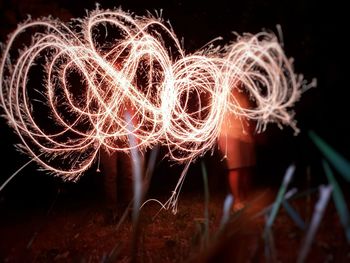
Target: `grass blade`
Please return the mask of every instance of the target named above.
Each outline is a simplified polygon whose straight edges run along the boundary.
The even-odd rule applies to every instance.
[[[309,135],[312,140],[318,148],[324,155],[327,159],[342,176],[349,182],[350,182],[350,162],[348,161],[341,155],[330,146],[314,132],[313,131],[309,131]]]
[[[295,170],[295,166],[294,165],[290,165],[287,170],[283,179],[283,181],[277,195],[276,201],[274,203],[272,207],[272,209],[269,215],[267,215],[264,233],[263,236],[265,243],[265,256],[267,261],[270,262],[276,262],[276,254],[273,236],[272,230],[271,228],[274,222],[276,216],[283,200],[290,181],[293,175]]]
[[[297,262],[300,263],[305,262],[305,260],[307,256],[313,242],[316,232],[323,217],[324,212],[329,200],[332,191],[332,187],[331,185],[329,186],[320,186],[320,197],[318,201],[315,206],[314,211],[308,231],[305,239],[302,246],[300,254],[299,254]]]
[[[220,228],[221,230],[224,229],[224,228],[228,222],[230,218],[231,210],[233,204],[234,198],[232,194],[228,194],[225,199],[224,203],[223,212],[223,216],[222,216],[220,224]]]
[[[333,188],[333,199],[341,222],[344,228],[346,236],[349,244],[350,242],[350,218],[349,211],[346,204],[344,196],[340,187],[336,180],[330,167],[327,162],[323,159],[323,167],[325,171],[327,177],[329,181]]]
[[[300,229],[305,230],[306,228],[305,222],[302,219],[298,212],[291,206],[287,200],[283,200],[282,203],[284,208],[289,215],[295,223]]]
[[[276,250],[275,243],[273,235],[272,230],[271,228],[267,228],[265,231],[264,237],[265,241],[265,256],[266,262],[277,262],[277,255]]]
[[[142,179],[142,163],[139,151],[138,152],[136,137],[132,133],[133,129],[134,129],[131,116],[129,112],[125,112],[125,117],[127,124],[127,128],[129,131],[128,138],[130,147],[130,151],[132,160],[131,165],[132,163],[133,185],[133,196],[134,194],[133,201],[134,199],[132,213],[133,230],[133,234],[131,248],[131,262],[136,262],[137,252],[137,246],[139,230],[139,213],[142,200],[143,193],[142,184],[143,186]]]
[[[272,210],[269,216],[266,224],[265,229],[270,229],[273,224],[274,221],[278,211],[283,199],[289,183],[293,175],[295,170],[295,166],[294,165],[290,165],[292,166],[289,166],[284,177],[282,184],[278,192],[278,194],[276,200],[273,205]]]

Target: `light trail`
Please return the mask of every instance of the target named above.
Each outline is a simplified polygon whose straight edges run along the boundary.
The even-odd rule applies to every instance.
[[[68,25],[49,17],[34,21],[29,20],[19,26],[9,38],[2,50],[0,70],[0,100],[8,123],[18,135],[21,141],[21,149],[38,163],[41,168],[66,180],[75,180],[94,163],[102,146],[108,151],[129,151],[128,136],[136,136],[136,143],[133,147],[144,150],[159,143],[168,147],[169,158],[178,162],[193,160],[215,146],[225,114],[228,110],[238,117],[256,121],[258,132],[263,131],[269,122],[289,125],[297,131],[290,109],[300,96],[303,84],[302,77],[294,73],[291,61],[286,57],[275,35],[264,32],[255,35],[247,34],[240,36],[233,42],[223,47],[215,46],[213,42],[203,49],[193,54],[186,54],[173,31],[164,24],[160,18],[150,17],[134,17],[120,10],[106,11],[97,9],[83,19],[73,20]],[[233,95],[233,89],[238,89],[248,94],[254,108],[242,108]],[[32,35],[31,45],[18,52],[19,42],[27,35]],[[132,113],[133,130],[129,130],[123,114],[127,111]],[[35,79],[42,68],[40,81]],[[38,106],[37,99],[43,104]]]

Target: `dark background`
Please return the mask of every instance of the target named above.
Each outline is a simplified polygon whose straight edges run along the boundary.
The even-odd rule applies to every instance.
[[[183,37],[186,50],[192,52],[217,36],[223,36],[226,41],[234,39],[233,31],[240,33],[248,32],[253,33],[266,29],[276,32],[276,25],[280,24],[283,30],[284,44],[286,55],[294,58],[295,71],[304,75],[307,81],[317,77],[318,87],[306,92],[295,106],[296,116],[301,133],[296,137],[288,126],[282,130],[271,124],[264,135],[258,137],[257,154],[258,181],[267,185],[278,185],[285,169],[292,162],[296,163],[298,171],[297,181],[302,181],[305,176],[305,168],[311,165],[315,182],[322,182],[324,178],[320,165],[321,156],[310,141],[307,135],[308,130],[314,130],[338,151],[349,158],[349,151],[348,98],[347,71],[349,67],[347,61],[349,50],[347,38],[348,30],[346,23],[349,15],[341,1],[277,1],[254,1],[250,0],[238,1],[231,0],[199,1],[100,1],[101,8],[121,7],[138,15],[145,15],[147,10],[152,11],[163,9],[163,17],[170,22],[179,39]],[[51,15],[67,21],[72,17],[83,17],[86,13],[86,9],[91,10],[95,7],[95,1],[16,0],[0,0],[0,40],[4,43],[8,34],[16,28],[17,23],[24,21],[29,13],[33,18]],[[33,196],[45,199],[49,195],[53,195],[62,181],[37,171],[35,166],[31,165],[21,172],[0,195],[1,202],[27,199],[36,201]],[[0,184],[29,159],[15,151],[13,146],[16,141],[16,137],[7,126],[4,120],[0,118],[0,151],[1,157]],[[159,176],[158,187],[168,184],[167,191],[174,185],[175,179],[166,173],[172,174],[181,172],[181,168],[173,164],[167,172],[168,162],[163,160],[159,166],[163,176]],[[72,191],[89,195],[95,189],[96,175],[86,175],[78,184],[64,184],[68,188],[72,187]],[[191,170],[195,175],[186,182],[188,188],[198,183],[198,163]],[[218,171],[213,168],[208,167],[210,171]]]

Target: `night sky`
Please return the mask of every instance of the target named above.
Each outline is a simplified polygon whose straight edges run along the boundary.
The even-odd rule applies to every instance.
[[[281,25],[287,57],[293,57],[295,61],[295,72],[303,74],[308,82],[317,77],[318,87],[305,93],[295,107],[296,117],[301,133],[295,138],[291,128],[285,127],[282,131],[274,125],[270,125],[265,135],[258,138],[258,168],[269,183],[279,182],[284,169],[293,161],[300,170],[309,165],[316,167],[320,164],[321,156],[307,137],[308,130],[314,130],[346,157],[350,157],[350,144],[348,122],[348,71],[347,59],[349,51],[346,35],[349,31],[344,22],[348,20],[344,4],[336,3],[342,1],[303,1],[299,0],[289,1],[225,1],[221,0],[211,1],[130,1],[100,1],[101,8],[121,7],[138,15],[145,15],[146,11],[163,10],[163,17],[171,22],[172,27],[179,38],[184,38],[184,46],[188,52],[193,52],[217,36],[222,36],[227,41],[234,40],[233,31],[241,34],[245,32],[256,33],[263,29],[276,31],[276,24]],[[86,10],[94,9],[95,1],[86,1],[18,0],[0,0],[0,41],[4,42],[7,35],[16,28],[16,24],[24,20],[29,13],[34,17],[51,15],[67,21],[72,17],[85,16]],[[6,125],[4,120],[0,118],[0,139],[1,163],[0,183],[4,181],[16,170],[29,160],[15,151],[13,145],[17,139]],[[37,190],[49,192],[60,181],[36,171],[34,166],[30,166],[9,184],[3,196],[10,195],[14,192],[27,194]]]

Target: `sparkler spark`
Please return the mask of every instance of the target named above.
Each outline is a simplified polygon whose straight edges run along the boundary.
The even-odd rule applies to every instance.
[[[254,35],[248,34],[237,37],[236,41],[223,47],[215,47],[213,43],[193,54],[186,54],[173,31],[159,17],[134,17],[120,10],[103,10],[97,9],[83,19],[73,20],[68,24],[49,18],[25,22],[16,29],[3,48],[0,70],[0,99],[7,121],[21,139],[21,149],[37,162],[41,168],[69,180],[75,180],[92,165],[101,147],[109,151],[130,151],[130,146],[126,141],[129,135],[136,136],[136,143],[133,147],[143,150],[160,143],[167,146],[170,159],[180,162],[189,161],[203,154],[215,144],[226,112],[230,112],[240,117],[257,121],[257,131],[263,131],[269,122],[291,125],[296,130],[290,109],[299,97],[302,89],[302,76],[295,75],[291,62],[285,55],[275,35],[264,32]],[[254,108],[242,108],[233,95],[233,89],[240,89],[247,93],[254,104]],[[28,34],[32,35],[31,44],[21,51],[17,50],[18,43]],[[124,117],[125,111],[131,112],[132,131]],[[40,71],[41,78],[38,82],[33,75]],[[42,105],[37,102],[38,97]]]

